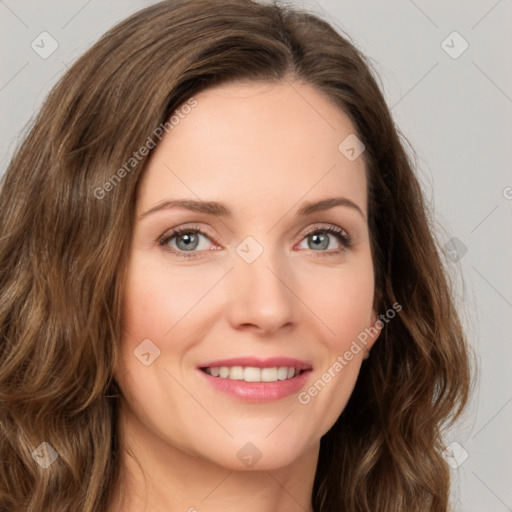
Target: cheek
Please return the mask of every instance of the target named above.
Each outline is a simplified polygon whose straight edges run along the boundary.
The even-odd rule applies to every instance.
[[[123,306],[123,333],[120,342],[119,358],[114,375],[122,390],[127,406],[127,410],[152,432],[165,439],[169,436],[183,441],[187,436],[182,427],[193,423],[202,424],[205,414],[181,384],[185,381],[182,371],[182,364],[188,350],[202,338],[207,325],[211,325],[208,321],[203,324],[190,321],[200,314],[209,319],[208,312],[198,306],[198,301],[212,286],[218,278],[215,272],[209,271],[208,275],[199,275],[195,268],[186,273],[181,269],[175,271],[168,265],[149,260],[143,255],[134,254],[128,268]],[[188,419],[180,423],[179,416]]]
[[[322,329],[323,354],[321,367],[317,373],[316,377],[298,397],[298,402],[310,415],[319,419],[321,432],[325,433],[331,427],[342,412],[351,395],[357,380],[363,359],[371,345],[371,339],[366,328],[373,327],[375,318],[373,312],[374,278],[371,257],[359,259],[357,265],[342,266],[330,275],[326,276],[324,268],[311,277],[307,295],[303,292],[307,304],[323,325]]]
[[[187,323],[189,313],[193,314],[201,299],[212,287],[222,274],[222,269],[202,269],[198,267],[183,269],[176,266],[172,267],[164,261],[156,262],[142,255],[133,257],[128,269],[123,308],[123,324],[125,328],[125,334],[132,344],[138,340],[139,344],[144,338],[150,338],[164,349],[173,340],[173,348],[177,345],[180,338],[181,326]],[[200,308],[204,311],[204,303]]]
[[[370,255],[365,254],[354,257],[353,264],[341,265],[337,268],[331,268],[328,273],[325,268],[313,270],[309,268],[306,279],[302,279],[301,288],[305,303],[325,327],[324,332],[327,333],[324,340],[332,350],[346,350],[346,346],[361,332],[373,323],[374,274]]]
[[[174,397],[181,396],[182,390],[171,377],[184,381],[185,366],[190,363],[186,356],[193,347],[206,337],[218,314],[215,303],[210,300],[202,300],[225,273],[224,268],[190,267],[185,269],[169,265],[165,260],[157,261],[142,252],[132,255],[128,269],[124,292],[123,313],[123,331],[119,346],[119,357],[114,374],[125,393],[129,393],[133,398],[146,401],[148,396],[155,397],[159,394],[165,395],[170,392]],[[190,399],[185,396],[180,407]]]

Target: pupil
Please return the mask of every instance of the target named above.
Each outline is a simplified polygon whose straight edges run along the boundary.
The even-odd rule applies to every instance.
[[[198,238],[196,234],[189,233],[187,234],[182,234],[182,235],[178,237],[177,242],[178,247],[182,250],[192,250],[196,248],[198,242]],[[180,241],[184,242],[184,246],[180,247]]]
[[[316,244],[315,247],[323,250],[327,249],[329,241],[328,236],[325,234],[313,234],[312,237],[313,243]]]

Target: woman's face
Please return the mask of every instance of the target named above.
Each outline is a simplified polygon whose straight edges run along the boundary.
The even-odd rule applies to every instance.
[[[142,447],[163,454],[178,450],[231,469],[272,469],[296,462],[307,453],[316,453],[321,438],[341,414],[354,387],[362,361],[375,338],[361,335],[377,321],[373,311],[374,279],[368,230],[365,167],[350,119],[310,85],[285,82],[219,86],[195,95],[196,102],[155,148],[139,185],[135,226],[127,275],[121,355],[115,374],[124,395],[122,419]]]

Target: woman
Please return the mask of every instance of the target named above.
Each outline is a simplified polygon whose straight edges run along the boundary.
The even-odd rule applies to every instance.
[[[468,399],[469,377],[467,346],[421,191],[384,99],[363,56],[322,19],[298,10],[244,0],[165,1],[136,13],[103,36],[55,86],[5,174],[0,199],[0,331],[1,369],[0,509],[6,511],[79,511],[272,510],[406,512],[448,510],[449,470],[443,458],[442,429],[458,418]]]

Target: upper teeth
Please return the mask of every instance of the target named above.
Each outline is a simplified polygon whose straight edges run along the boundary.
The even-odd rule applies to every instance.
[[[235,380],[243,380],[247,382],[274,382],[280,380],[284,380],[292,378],[301,372],[292,367],[280,367],[264,368],[250,367],[234,366],[232,367],[216,367],[206,368],[205,372],[215,377],[228,378]]]

